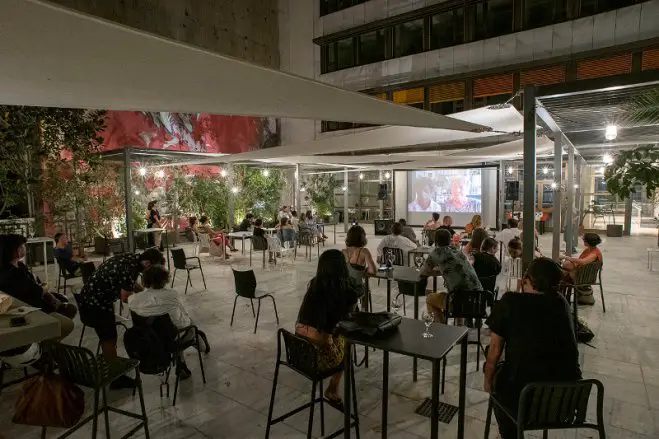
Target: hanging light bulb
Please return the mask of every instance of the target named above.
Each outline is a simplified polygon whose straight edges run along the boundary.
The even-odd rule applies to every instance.
[[[556,182],[552,182],[551,184],[551,188],[554,189],[555,189],[559,186],[558,185]]]
[[[578,189],[579,187],[579,185],[578,184],[574,184],[574,189]]]
[[[237,186],[233,186],[231,189],[231,191],[233,194],[237,194],[239,192],[239,188]]]
[[[507,170],[508,174],[511,174],[512,175],[514,171],[514,169],[511,165]]]
[[[608,140],[613,140],[617,138],[617,126],[615,125],[608,125],[606,128],[605,134],[605,138]]]
[[[134,193],[137,197],[138,196],[140,195],[140,191],[139,190],[135,190]]]
[[[164,178],[165,174],[164,170],[159,170],[156,172],[156,176],[159,178]]]
[[[262,172],[262,173],[264,177],[268,177],[270,172],[269,171],[268,169],[264,169]]]
[[[543,167],[542,170],[543,175],[547,175],[549,172],[549,171],[548,167]]]
[[[359,178],[361,181],[364,177],[364,174],[362,173],[359,174]]]
[[[392,178],[391,177],[391,173],[390,172],[386,172],[385,174],[385,178],[388,179]]]
[[[225,177],[227,176],[227,172],[223,167],[220,171],[220,175],[221,177]]]
[[[611,164],[613,162],[613,158],[609,153],[605,153],[603,156],[603,159],[602,159],[605,165]]]
[[[306,190],[306,189],[303,185],[300,189],[300,192],[305,192]]]
[[[141,176],[145,176],[147,172],[147,169],[144,167],[140,167],[139,170],[139,175]]]
[[[342,190],[344,193],[347,189],[347,187],[345,186],[344,187],[343,185]]]
[[[598,171],[599,173],[604,174],[605,170],[605,169],[603,166],[599,168]]]

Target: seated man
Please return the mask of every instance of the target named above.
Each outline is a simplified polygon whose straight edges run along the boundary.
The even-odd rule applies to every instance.
[[[519,237],[521,232],[518,228],[518,223],[519,225],[517,218],[512,217],[507,220],[507,225],[508,227],[497,233],[496,237],[498,241],[505,245],[510,242],[514,238]]]
[[[80,268],[80,264],[86,262],[86,258],[74,255],[69,243],[67,235],[63,233],[56,233],[54,239],[56,244],[54,252],[55,257],[57,260],[58,264],[62,264],[68,273],[72,275],[79,276],[81,275]]]
[[[189,326],[193,323],[185,308],[179,299],[177,292],[165,287],[169,282],[169,272],[161,265],[153,265],[144,272],[143,279],[145,290],[127,297],[130,310],[143,317],[153,317],[168,314],[174,326],[179,330]],[[178,359],[177,372],[182,380],[190,377],[191,373],[186,364],[184,359],[182,355]],[[202,331],[198,331],[200,337],[203,341],[205,346],[205,353],[211,352],[206,336]],[[182,341],[187,341],[194,335],[191,330],[180,336]]]
[[[439,213],[435,212],[433,213],[432,214],[432,218],[426,222],[423,228],[425,230],[434,230],[439,229],[440,225],[439,221],[440,217]]]
[[[254,215],[251,213],[247,213],[245,217],[238,227],[236,231],[240,231],[245,232],[249,230],[249,228],[251,228],[254,221]]]
[[[447,215],[443,217],[442,224],[439,228],[442,229],[448,230],[451,235],[451,236],[455,235],[455,231],[452,227],[453,221],[452,217],[448,215]]]
[[[431,252],[421,269],[421,276],[431,276],[437,272],[443,277],[445,286],[448,292],[471,291],[481,291],[482,287],[477,275],[467,258],[463,252],[452,247],[451,244],[452,239],[449,231],[442,229],[438,229],[435,235],[435,244],[436,248]],[[426,301],[428,312],[434,314],[435,320],[440,322],[444,321],[444,310],[446,309],[447,293],[431,293],[427,295]]]
[[[407,225],[407,223],[405,219],[400,219],[399,222],[402,227],[402,231],[401,236],[408,238],[411,241],[417,243],[417,238],[415,233],[412,227]]]
[[[401,223],[394,223],[392,227],[392,234],[388,235],[382,239],[377,249],[378,259],[381,263],[385,262],[383,258],[383,248],[397,248],[403,250],[403,256],[406,260],[408,251],[418,248],[417,244],[402,235],[403,229]]]

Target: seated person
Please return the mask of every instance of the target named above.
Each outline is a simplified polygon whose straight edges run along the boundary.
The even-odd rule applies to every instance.
[[[484,290],[494,292],[496,285],[496,278],[500,273],[502,268],[500,263],[496,256],[498,249],[498,241],[492,238],[487,237],[482,242],[480,251],[473,254],[473,267]]]
[[[252,226],[254,221],[254,215],[251,213],[247,213],[245,217],[237,228],[237,231],[245,232],[249,230]]]
[[[404,260],[406,260],[408,252],[417,248],[418,245],[402,235],[402,227],[400,223],[394,223],[392,227],[392,233],[384,237],[380,242],[377,249],[378,259],[381,263],[385,263],[383,252],[384,248],[393,248],[402,249]]]
[[[253,226],[252,236],[258,238],[262,238],[264,244],[264,248],[267,250],[268,249],[267,234],[263,228],[263,221],[261,218],[257,218],[254,222],[254,228]],[[269,258],[268,261],[272,263],[274,262],[273,253],[269,252],[268,253]]]
[[[54,255],[57,260],[58,264],[64,265],[63,266],[70,275],[81,276],[80,264],[86,262],[86,257],[75,256],[72,249],[69,245],[68,237],[63,233],[56,233],[54,237],[55,245]]]
[[[484,240],[488,238],[487,232],[482,228],[477,228],[472,233],[470,242],[466,245],[462,249],[465,254],[470,257],[479,252],[482,244]]]
[[[412,227],[407,225],[407,223],[405,219],[400,219],[399,222],[402,227],[402,231],[401,236],[408,238],[409,240],[418,244],[417,238],[415,233]]]
[[[318,226],[311,210],[308,210],[305,215],[305,220],[307,227],[311,230],[314,235],[320,239],[325,240],[327,239],[327,236],[321,232]]]
[[[73,318],[77,315],[77,309],[75,305],[64,302],[48,291],[37,281],[28,268],[22,261],[26,254],[26,238],[21,235],[14,234],[0,235],[0,291],[5,293],[33,307],[39,308],[60,322],[60,334],[56,339],[61,340],[71,333],[74,328]]]
[[[452,247],[451,235],[447,230],[438,229],[435,236],[435,248],[429,255],[421,269],[420,275],[428,277],[438,273],[443,277],[445,286],[448,292],[471,291],[481,291],[482,287],[476,273],[463,252]],[[435,321],[443,322],[447,299],[447,293],[428,293],[426,300],[428,313],[432,313],[435,317]]]
[[[282,217],[280,221],[278,235],[281,243],[285,248],[285,243],[289,242],[291,247],[293,247],[295,242],[296,236],[296,231],[294,227],[290,223],[288,217]]]
[[[567,271],[572,282],[574,282],[577,270],[583,266],[595,262],[603,262],[603,257],[601,251],[597,246],[601,243],[601,239],[599,235],[595,233],[585,233],[583,237],[583,243],[585,248],[578,258],[568,257],[564,257],[562,268]],[[591,286],[582,286],[577,288],[576,294],[578,303],[584,305],[593,305],[595,302]]]
[[[139,316],[146,317],[153,317],[167,314],[178,331],[193,324],[192,320],[180,300],[176,291],[165,287],[169,282],[169,273],[166,268],[158,264],[150,267],[143,274],[143,279],[145,290],[129,296],[127,302],[130,310]],[[182,380],[190,377],[191,373],[186,364],[182,354],[178,359],[177,372]],[[211,351],[205,333],[198,331],[200,337],[203,341],[205,346],[205,354]],[[181,341],[188,341],[194,335],[191,330],[179,336]]]
[[[482,219],[481,215],[477,214],[472,217],[471,223],[466,224],[464,229],[466,234],[470,235],[475,229],[483,227],[482,224]]]
[[[336,368],[343,363],[344,349],[343,337],[334,335],[335,328],[338,322],[346,318],[349,313],[354,310],[362,291],[349,274],[344,254],[338,250],[330,249],[320,255],[316,276],[310,281],[299,311],[295,329],[296,334],[307,338],[318,347],[318,365],[321,370],[328,370]],[[331,377],[330,382],[324,394],[331,404],[338,408],[342,408],[339,387],[343,371],[339,371]]]
[[[237,250],[231,243],[230,238],[226,237],[223,230],[219,231],[213,230],[210,223],[210,219],[204,214],[200,219],[199,232],[209,234],[216,245],[224,245],[229,248],[231,252],[236,252]]]
[[[293,210],[291,212],[291,217],[289,220],[290,225],[293,227],[296,232],[298,231],[299,223],[300,220],[299,220],[297,211]]]
[[[579,356],[570,309],[565,299],[558,292],[562,276],[560,267],[553,260],[546,258],[532,260],[523,279],[523,293],[506,293],[496,305],[486,323],[492,332],[489,350],[484,368],[484,390],[489,393],[494,392],[498,401],[511,411],[516,414],[518,409],[520,393],[526,384],[539,381],[573,381],[582,378],[578,360]],[[516,438],[516,427],[506,414],[495,407],[494,410],[502,439]],[[504,352],[505,361],[501,370],[495,376],[495,372]]]
[[[519,237],[515,237],[509,241],[507,245],[508,255],[513,259],[517,259],[522,257],[522,242]]]
[[[193,242],[198,235],[199,231],[198,221],[196,217],[190,215],[189,220],[189,224],[185,231],[186,237],[188,240]]]
[[[368,241],[364,230],[361,226],[355,225],[348,230],[345,242],[346,246],[342,251],[348,264],[348,271],[350,275],[363,290],[366,286],[365,277],[366,274],[374,275],[377,271],[377,266],[370,251],[366,246]],[[361,306],[363,310],[368,310],[367,296],[363,296]]]
[[[456,233],[452,227],[453,221],[451,216],[447,215],[443,217],[442,224],[439,228],[442,229],[448,230],[452,237]]]
[[[426,222],[423,228],[425,230],[434,230],[439,229],[440,225],[439,221],[440,217],[439,213],[435,212],[432,215],[431,219]]]
[[[518,228],[518,220],[512,217],[507,220],[507,225],[508,227],[497,233],[497,240],[505,245],[509,242],[514,238],[519,236],[521,232]]]

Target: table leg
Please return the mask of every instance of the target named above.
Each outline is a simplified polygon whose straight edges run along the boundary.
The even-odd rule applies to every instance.
[[[418,320],[418,283],[414,283],[414,311],[413,315],[415,320]],[[417,380],[417,358],[413,356],[413,381],[416,382]]]
[[[47,248],[46,241],[44,241],[43,244],[43,257],[44,261],[45,279],[45,283],[48,284],[48,277],[49,279],[48,273],[47,254]],[[66,290],[65,293],[66,295]]]
[[[391,280],[389,279],[387,279],[387,312],[390,312],[391,300]]]
[[[437,292],[437,276],[433,276],[433,292]]]
[[[243,235],[242,240],[242,249],[241,253],[244,254],[245,248],[245,238]]]
[[[431,439],[438,439],[438,421],[439,387],[440,364],[440,360],[432,360],[432,377],[431,400]]]
[[[334,242],[335,245],[336,243],[336,222],[333,226]]]
[[[346,340],[345,342],[344,365],[344,399],[345,403],[344,406],[344,438],[350,439],[351,409],[351,380],[352,376],[351,369],[352,365],[351,354],[351,346],[350,342]]]
[[[461,343],[460,375],[459,385],[460,387],[458,417],[458,432],[457,439],[464,439],[465,421],[465,412],[466,390],[467,357],[468,335],[465,335]]]
[[[389,362],[389,351],[383,351],[383,371],[382,404],[381,427],[381,438],[386,439],[387,437],[388,411],[388,394]]]
[[[170,266],[169,242],[168,232],[166,228],[165,230],[165,236],[166,248],[164,248],[166,255],[167,261],[168,271],[171,271]]]

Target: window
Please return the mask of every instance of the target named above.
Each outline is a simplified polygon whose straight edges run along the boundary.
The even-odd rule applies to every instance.
[[[459,112],[464,111],[464,100],[461,99],[454,101],[438,102],[430,104],[430,111],[440,114],[445,115],[451,114]]]
[[[321,17],[325,15],[333,13],[350,7],[359,4],[363,3],[368,0],[320,0],[320,15]]]
[[[491,95],[491,96],[476,98],[474,100],[474,108],[478,108],[490,106],[500,104],[505,104],[511,97],[510,92],[505,94]]]
[[[359,46],[359,64],[368,64],[385,60],[386,51],[385,46],[385,30],[381,29],[358,36]]]
[[[399,24],[394,27],[394,57],[396,58],[423,52],[423,19],[418,19],[408,22]]]
[[[395,103],[409,105],[418,108],[423,109],[424,103],[424,88],[414,88],[416,89],[399,90],[393,92],[393,100]]]
[[[490,38],[507,34],[512,33],[513,29],[513,0],[486,0],[476,6],[476,39],[481,39]]]
[[[607,188],[606,181],[604,177],[597,177],[597,175],[594,179],[595,192],[607,192]]]
[[[453,83],[446,83],[432,86],[428,88],[430,107],[430,111],[444,115],[458,112],[464,110],[465,84],[464,82],[455,82]]]
[[[460,8],[444,12],[431,17],[431,34],[430,38],[431,44],[431,49],[439,49],[445,47],[449,47],[464,43],[464,8]]]
[[[567,16],[566,5],[566,0],[524,0],[524,29],[531,29],[557,23],[566,20]]]
[[[334,43],[336,47],[337,69],[342,69],[354,66],[355,65],[354,52],[354,42],[353,38],[345,38],[347,39],[340,40]]]
[[[587,16],[605,12],[620,8],[630,6],[639,2],[636,0],[581,0],[581,16]]]

